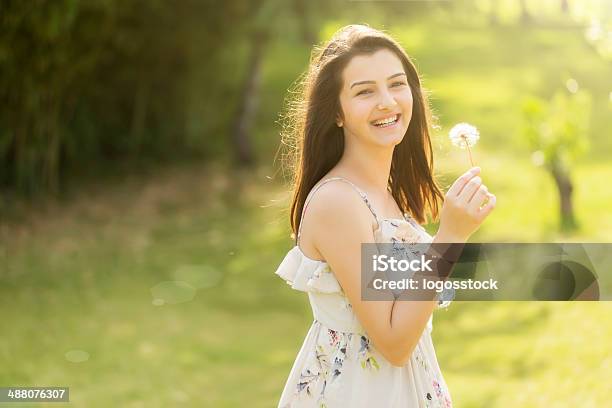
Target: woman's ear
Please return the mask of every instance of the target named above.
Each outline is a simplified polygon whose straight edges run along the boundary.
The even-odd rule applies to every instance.
[[[339,114],[336,118],[336,123],[338,127],[342,127],[343,126],[343,122],[341,117],[340,116]]]

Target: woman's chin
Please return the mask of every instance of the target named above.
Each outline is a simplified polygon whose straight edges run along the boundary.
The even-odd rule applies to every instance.
[[[392,147],[398,144],[402,141],[407,130],[401,125],[403,124],[401,121],[395,125],[391,127],[385,128],[376,128],[372,129],[372,137],[380,143],[378,144],[383,144],[385,146]]]
[[[375,135],[375,139],[378,145],[386,147],[393,147],[401,143],[404,137],[404,133],[399,132],[396,132],[385,135]]]

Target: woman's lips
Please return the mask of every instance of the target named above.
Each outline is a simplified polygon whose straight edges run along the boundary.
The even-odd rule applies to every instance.
[[[370,122],[371,125],[379,129],[381,129],[394,128],[399,122],[401,115],[402,114],[394,114],[396,115],[392,115],[385,118]]]

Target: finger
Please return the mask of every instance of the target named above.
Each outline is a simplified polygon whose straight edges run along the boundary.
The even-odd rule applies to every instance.
[[[480,209],[478,214],[479,214],[480,219],[482,220],[488,216],[495,207],[496,205],[496,196],[493,194],[489,193],[488,196],[488,202]]]
[[[468,209],[473,211],[476,213],[478,212],[481,206],[488,195],[488,188],[482,183],[471,199],[468,204]]]
[[[467,205],[471,200],[474,195],[478,190],[482,184],[482,180],[478,175],[469,181],[461,192],[457,198],[458,203],[463,205]]]
[[[480,173],[480,167],[474,167],[465,173],[456,180],[446,194],[449,196],[458,196],[461,192],[465,186],[472,178]]]

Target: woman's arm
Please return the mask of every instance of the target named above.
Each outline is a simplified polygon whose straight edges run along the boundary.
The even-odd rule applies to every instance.
[[[376,347],[391,364],[401,367],[409,359],[438,301],[370,301],[362,300],[361,291],[361,244],[374,242],[372,225],[373,217],[359,196],[350,186],[344,183],[335,183],[322,186],[309,204],[309,228],[314,244],[331,268],[348,298],[357,317]],[[493,198],[482,210],[483,214],[472,211],[475,204],[470,206],[471,199],[484,199],[480,179],[473,181],[475,174],[466,173],[449,190],[443,212],[447,209],[443,215],[462,218],[470,217],[460,225],[445,229],[441,227],[433,242],[457,242],[461,239],[467,240],[469,226],[481,224],[475,223],[471,216],[485,217],[492,209],[495,203]]]

